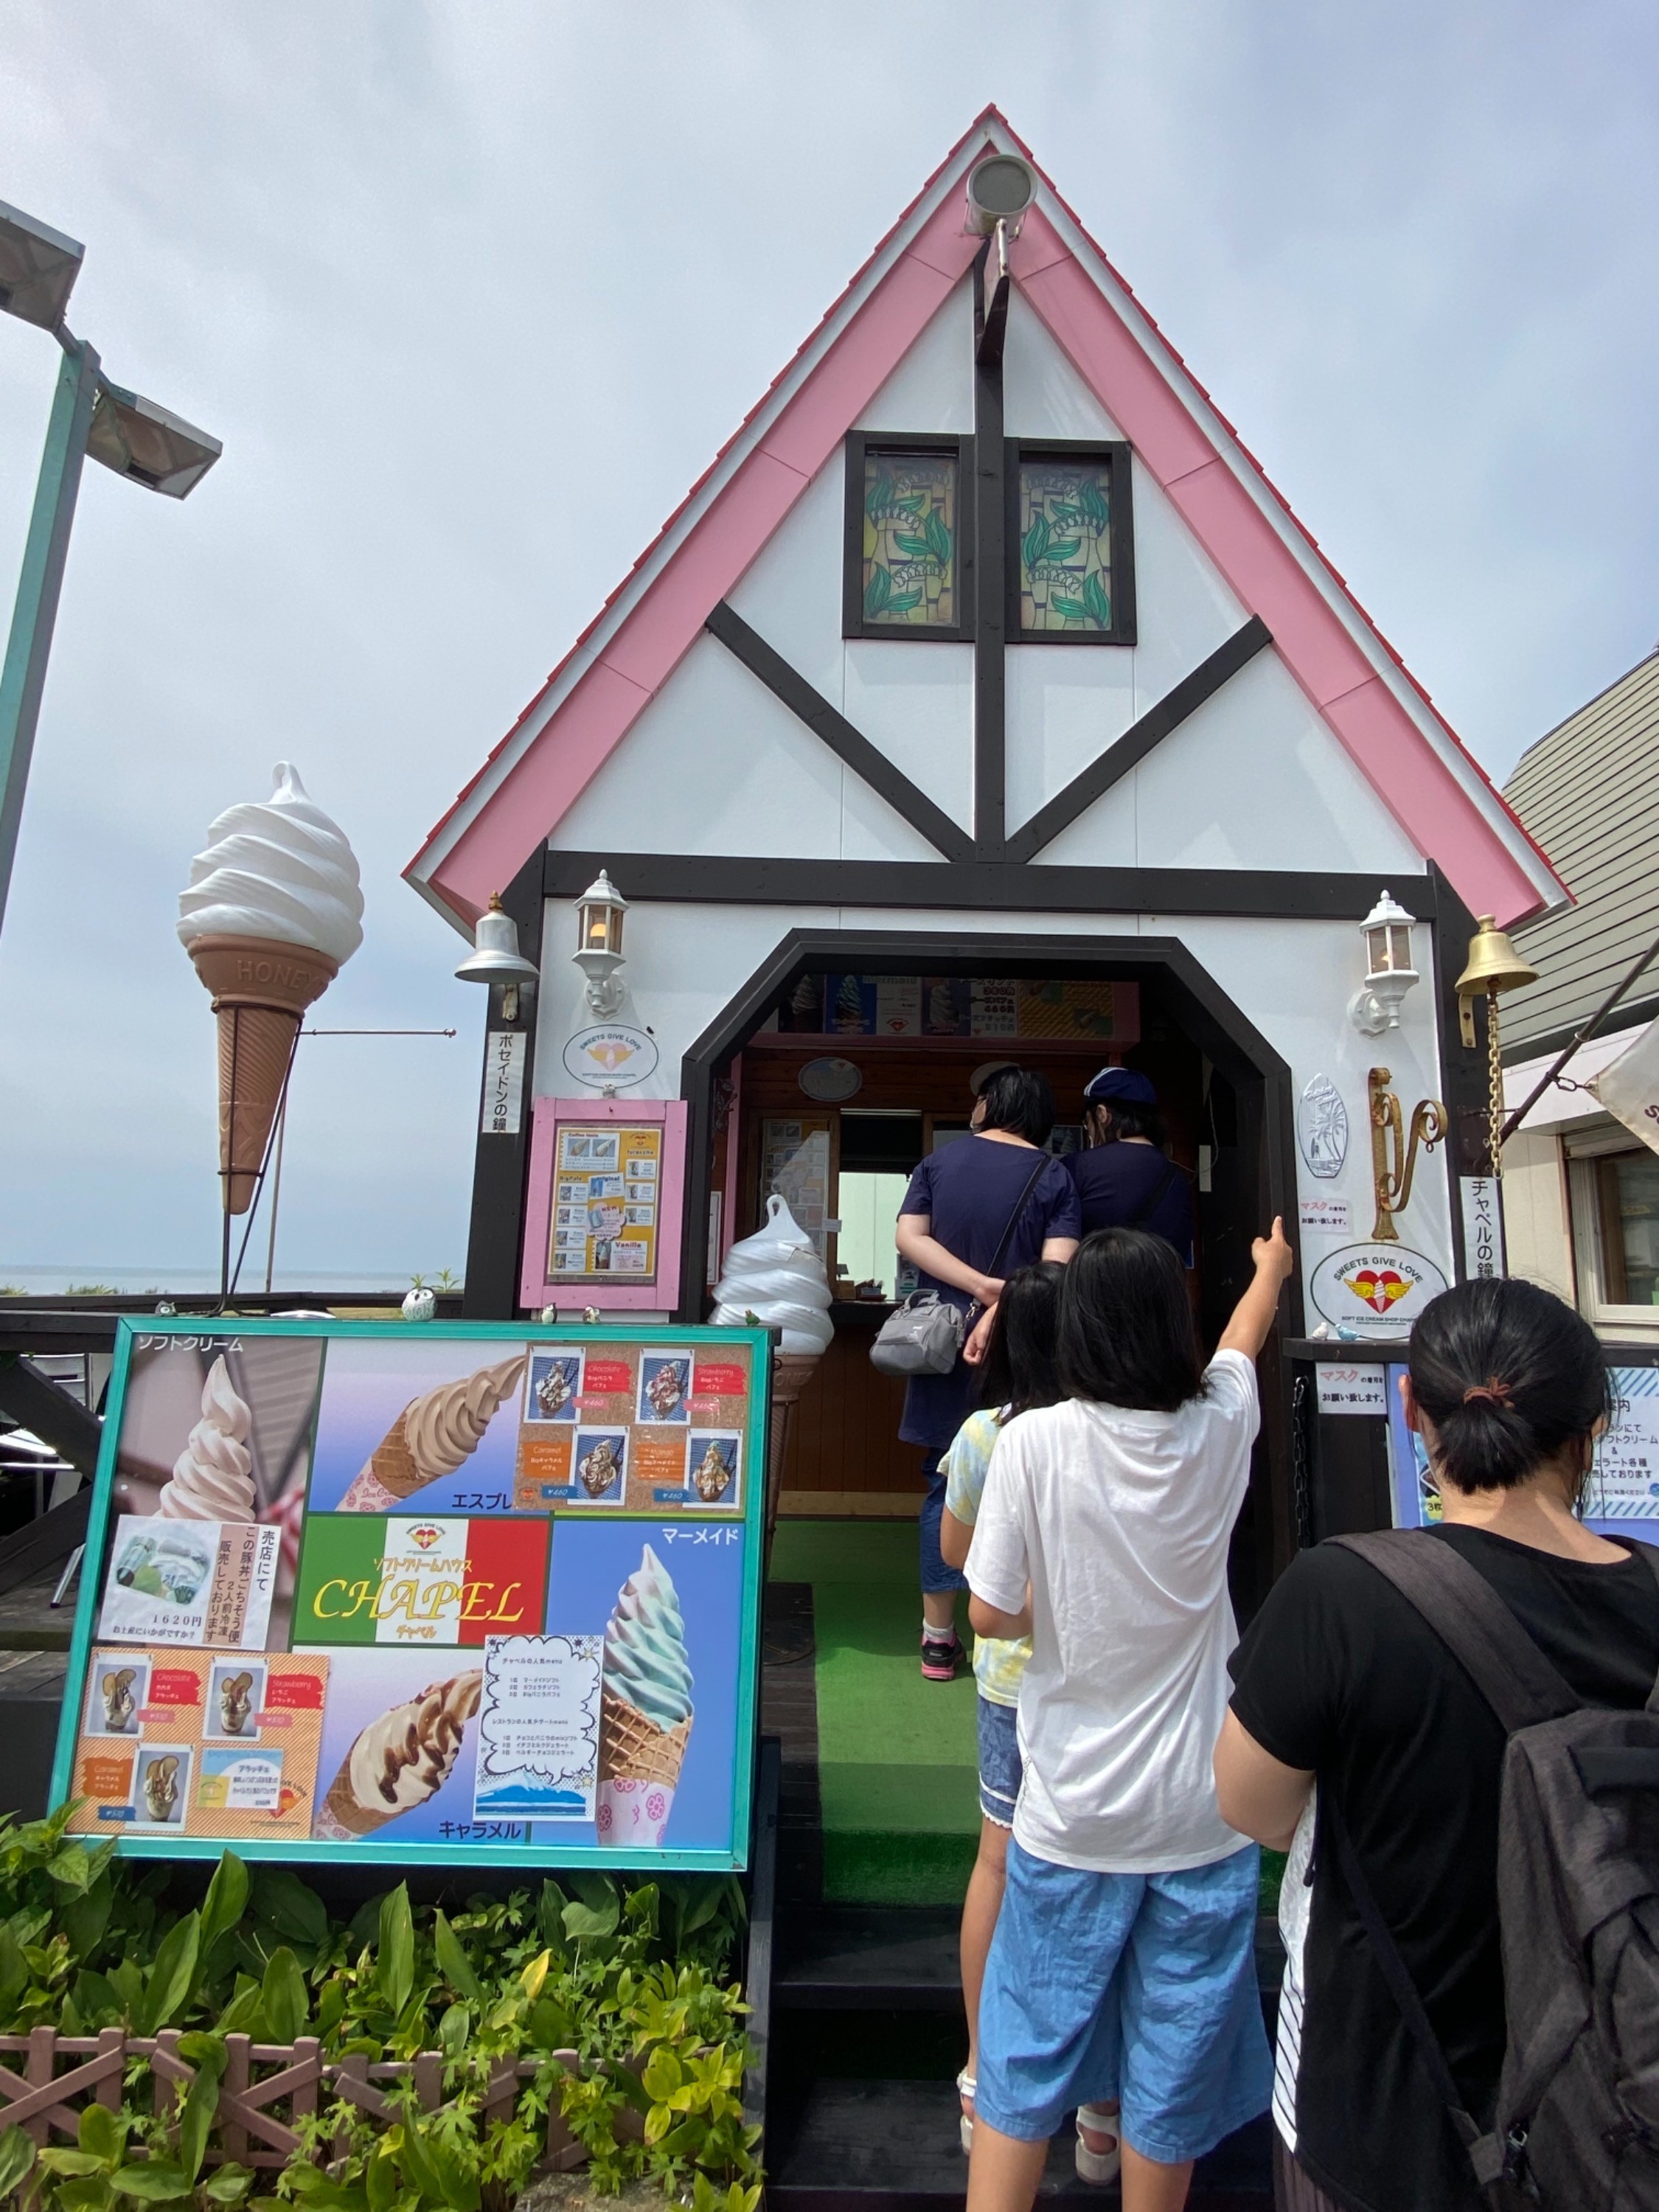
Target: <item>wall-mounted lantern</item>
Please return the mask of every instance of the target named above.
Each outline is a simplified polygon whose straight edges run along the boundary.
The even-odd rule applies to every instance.
[[[503,986],[502,1019],[510,1024],[518,1021],[520,988],[533,989],[539,973],[534,964],[520,954],[516,921],[503,910],[500,894],[492,894],[488,909],[479,915],[475,929],[475,951],[454,971],[458,980]]]
[[[1361,1035],[1375,1036],[1399,1025],[1400,1007],[1407,993],[1419,979],[1413,958],[1412,932],[1413,919],[1384,889],[1375,907],[1360,925],[1368,963],[1365,981],[1349,1003],[1349,1018]]]
[[[573,958],[586,976],[586,996],[589,1008],[597,1017],[613,1015],[622,1007],[624,993],[617,974],[623,963],[622,947],[623,923],[627,903],[603,871],[578,902],[579,944]]]
[[[1501,1134],[1505,1119],[1498,999],[1502,992],[1522,988],[1538,980],[1538,972],[1519,955],[1506,933],[1497,927],[1493,915],[1479,916],[1476,936],[1470,942],[1467,965],[1456,982],[1462,1043],[1471,1050],[1476,1044],[1474,1010],[1476,996],[1485,994],[1487,1005],[1487,1028],[1489,1141],[1492,1175],[1501,1175]]]

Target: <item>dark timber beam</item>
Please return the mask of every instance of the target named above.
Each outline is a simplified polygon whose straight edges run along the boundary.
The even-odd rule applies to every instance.
[[[1254,617],[1170,691],[1007,841],[1006,854],[1011,860],[1028,862],[1105,793],[1272,641],[1270,633],[1259,617]]]
[[[764,684],[768,690],[947,860],[962,861],[973,856],[973,839],[850,723],[724,600],[708,616],[704,627]]]
[[[629,901],[1043,913],[1182,915],[1362,921],[1387,886],[1418,920],[1431,920],[1437,908],[1429,878],[1317,872],[1092,867],[973,861],[958,864],[676,854],[548,849],[544,858],[544,896],[567,901],[580,896],[604,865],[610,869]]]
[[[993,862],[1004,858],[1006,830],[1006,473],[1004,429],[1004,385],[1000,342],[988,343],[986,276],[993,241],[988,239],[975,265],[974,297],[975,352],[972,574],[968,580],[974,605],[974,834],[976,858]]]

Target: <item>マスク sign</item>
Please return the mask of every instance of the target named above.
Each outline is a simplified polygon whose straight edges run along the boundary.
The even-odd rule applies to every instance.
[[[121,1325],[53,1780],[53,1804],[79,1800],[70,1826],[140,1855],[325,1858],[365,1849],[393,1863],[741,1868],[748,1854],[769,1351],[763,1330],[149,1321]]]

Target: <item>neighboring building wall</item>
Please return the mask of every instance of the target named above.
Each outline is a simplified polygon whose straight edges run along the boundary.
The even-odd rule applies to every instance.
[[[1656,830],[1659,830],[1659,653],[1656,653],[1527,750],[1504,793],[1565,879],[1577,902],[1516,932],[1516,945],[1540,973],[1539,983],[1504,1000],[1502,1018],[1507,1054],[1525,1048],[1527,1057],[1565,1045],[1659,931],[1654,862]],[[1621,1028],[1659,1013],[1659,969],[1644,977],[1616,1018]]]

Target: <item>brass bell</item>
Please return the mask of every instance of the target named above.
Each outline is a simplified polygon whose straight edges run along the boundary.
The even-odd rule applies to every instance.
[[[1455,986],[1458,999],[1462,1041],[1466,1048],[1474,1048],[1474,1000],[1479,994],[1492,997],[1506,991],[1522,988],[1538,981],[1538,972],[1519,955],[1506,932],[1498,928],[1493,915],[1479,916],[1477,933],[1469,945],[1467,965]]]

